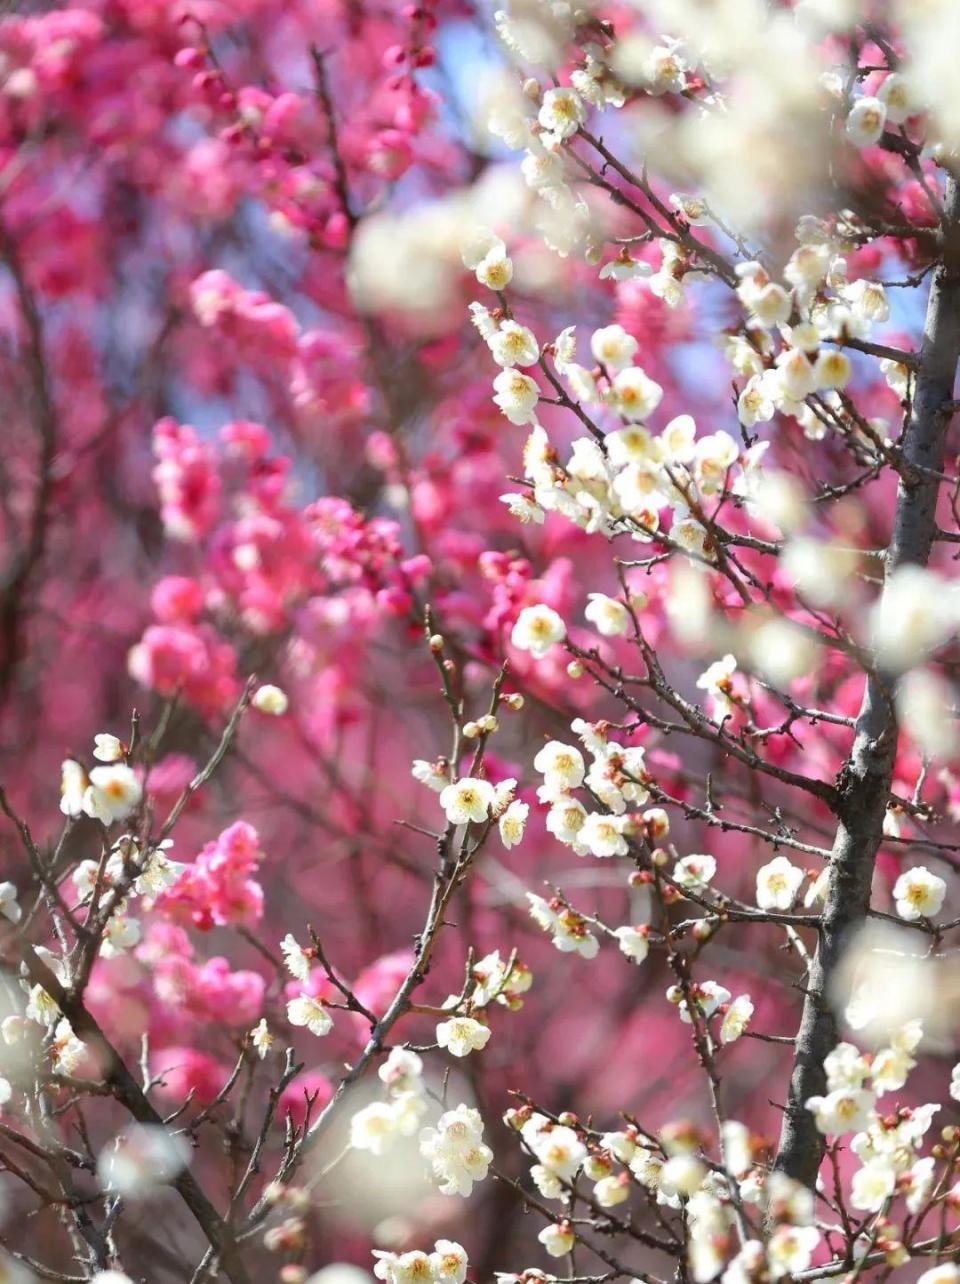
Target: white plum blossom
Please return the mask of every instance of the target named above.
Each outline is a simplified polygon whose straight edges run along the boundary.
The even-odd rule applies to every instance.
[[[850,1205],[860,1211],[877,1212],[892,1195],[896,1186],[897,1172],[892,1163],[886,1158],[878,1158],[870,1161],[854,1173],[851,1184]]]
[[[673,463],[688,464],[694,459],[696,452],[696,425],[694,419],[689,414],[681,414],[673,418],[660,433],[659,441]]]
[[[333,1026],[333,1020],[324,1004],[316,997],[304,994],[289,1000],[287,1004],[287,1016],[290,1023],[295,1026],[307,1028],[315,1036],[322,1037],[329,1033]]]
[[[643,926],[635,927],[627,925],[615,929],[613,934],[617,939],[620,950],[628,958],[637,963],[643,962],[649,954],[649,948],[648,930]]]
[[[384,1102],[374,1102],[354,1113],[351,1119],[350,1134],[350,1144],[352,1148],[369,1152],[375,1156],[382,1156],[391,1148],[401,1135],[397,1113],[392,1103]]]
[[[538,362],[539,350],[535,335],[530,329],[513,320],[505,320],[489,337],[487,341],[492,355],[497,364],[505,368],[517,366],[529,366]]]
[[[609,397],[610,405],[624,418],[633,422],[645,420],[657,407],[662,399],[663,389],[639,367],[630,366],[619,371],[612,380]]]
[[[576,1244],[576,1236],[569,1222],[559,1222],[557,1223],[549,1224],[540,1231],[537,1238],[549,1256],[556,1257],[562,1257],[569,1253]]]
[[[868,1127],[875,1102],[874,1094],[863,1088],[838,1088],[823,1096],[810,1097],[804,1104],[806,1108],[813,1112],[818,1130],[827,1135],[841,1135],[848,1132],[860,1132]]]
[[[84,798],[88,783],[87,775],[80,763],[72,759],[65,759],[61,765],[60,810],[64,815],[74,818],[82,814]]]
[[[566,638],[566,626],[558,613],[548,606],[541,604],[522,609],[513,627],[511,634],[511,644],[519,650],[528,651],[536,658],[544,658],[552,647]]]
[[[847,385],[852,374],[851,362],[844,352],[831,349],[822,349],[813,365],[813,377],[818,389],[842,389]]]
[[[542,1166],[562,1181],[572,1181],[587,1157],[587,1148],[572,1127],[561,1124],[554,1124],[541,1115],[535,1114],[526,1122],[521,1130],[523,1140]]]
[[[16,886],[11,882],[5,881],[0,884],[0,913],[13,924],[18,923],[22,916],[22,909],[18,902],[18,894]]]
[[[689,985],[689,993],[701,1018],[709,1020],[721,1006],[729,1002],[732,996],[729,990],[712,980]],[[681,1021],[686,1024],[693,1024],[687,1001],[680,986],[671,986],[667,992],[668,1001],[677,1004]]]
[[[721,430],[697,440],[695,447],[693,470],[697,485],[702,495],[714,495],[722,490],[729,470],[738,458],[739,448],[733,438],[726,431]]]
[[[941,911],[946,892],[946,882],[923,866],[916,866],[900,875],[894,885],[893,892],[897,913],[905,920],[914,921],[922,917],[931,918]]]
[[[700,1188],[707,1174],[707,1170],[702,1162],[693,1154],[681,1153],[670,1157],[663,1166],[659,1175],[659,1189],[668,1196],[689,1198]]]
[[[725,1045],[733,1042],[740,1038],[746,1032],[754,1011],[754,1005],[748,994],[737,996],[729,1005],[721,1021],[720,1034],[720,1042]]]
[[[799,1226],[781,1225],[774,1230],[767,1245],[767,1256],[770,1274],[774,1280],[786,1275],[791,1276],[809,1268],[816,1248],[820,1240],[820,1233],[814,1226]]]
[[[506,493],[499,497],[500,502],[506,505],[510,514],[523,524],[543,524],[545,517],[544,509],[526,495],[519,493]]]
[[[275,1041],[275,1037],[270,1031],[266,1020],[262,1017],[258,1024],[250,1032],[251,1043],[261,1060],[265,1059],[271,1047]]]
[[[586,619],[592,623],[601,636],[623,636],[630,628],[630,616],[624,603],[601,593],[588,593],[588,604],[584,612]]]
[[[496,793],[494,788],[488,781],[463,776],[460,780],[446,786],[440,794],[439,801],[450,824],[459,825],[481,822],[489,818],[496,804]]]
[[[693,890],[702,890],[712,879],[716,872],[717,864],[715,858],[708,854],[692,854],[677,861],[672,874],[674,882],[683,888]]]
[[[502,243],[492,248],[488,253],[477,265],[475,271],[478,282],[494,291],[502,291],[510,284],[513,274],[513,264]]]
[[[941,644],[955,631],[960,616],[956,588],[935,572],[923,567],[907,565],[895,569],[887,578],[883,593],[871,612],[872,639],[881,664],[896,671],[902,671],[921,661],[924,656]]]
[[[100,949],[101,955],[106,958],[113,957],[137,945],[141,938],[141,926],[138,919],[130,917],[121,909],[112,915],[104,931]]]
[[[127,818],[138,807],[143,795],[142,783],[134,771],[124,764],[116,763],[111,765],[96,767],[89,774],[89,783],[83,795],[82,808],[84,813],[108,826]]]
[[[550,903],[533,893],[526,893],[530,909],[530,915],[539,926],[551,933],[554,947],[565,954],[575,952],[585,959],[595,958],[599,950],[599,941],[590,933],[586,920],[569,907]]]
[[[728,653],[714,662],[698,677],[696,684],[698,688],[706,691],[713,701],[712,717],[718,722],[731,715],[735,706],[729,698],[733,688],[732,680],[737,670],[737,662],[733,653]]]
[[[577,841],[592,855],[600,858],[627,855],[630,850],[624,834],[625,818],[598,812],[594,812],[587,815],[579,831]]]
[[[626,370],[630,365],[639,345],[637,340],[626,332],[618,323],[594,331],[591,337],[591,350],[595,360],[601,364],[612,374]]]
[[[65,1018],[61,1018],[56,1025],[50,1051],[54,1070],[59,1074],[72,1075],[76,1073],[82,1062],[86,1050],[83,1042],[76,1037],[71,1025]]]
[[[445,764],[435,763],[420,759],[415,759],[412,764],[411,773],[416,780],[439,794],[450,783]]]
[[[568,846],[579,847],[578,836],[587,814],[584,805],[572,797],[562,794],[556,798],[547,814],[545,823],[548,831],[560,842]]]
[[[434,1249],[430,1256],[430,1261],[437,1284],[464,1284],[468,1267],[467,1253],[459,1243],[444,1239],[440,1239],[435,1242]]]
[[[550,741],[538,751],[533,761],[534,768],[544,776],[546,786],[551,790],[562,794],[583,784],[585,767],[583,756],[577,748],[558,741]]]
[[[517,425],[536,422],[536,408],[540,393],[537,383],[529,376],[514,368],[506,368],[494,379],[495,403],[510,422]]]
[[[529,812],[529,804],[515,799],[508,806],[498,820],[498,830],[502,844],[508,850],[516,846],[522,841]]]
[[[472,1051],[482,1050],[490,1039],[491,1029],[475,1019],[465,1016],[454,1016],[436,1027],[436,1037],[439,1047],[447,1049],[452,1055],[459,1058],[467,1056]]]
[[[575,89],[561,87],[548,90],[544,93],[538,115],[538,122],[553,140],[561,141],[575,134],[586,118],[584,103]]]
[[[422,1075],[423,1063],[419,1055],[411,1050],[400,1046],[395,1046],[378,1069],[378,1076],[392,1093],[414,1092],[419,1093],[423,1091]]]
[[[288,933],[280,943],[280,947],[286,967],[294,978],[304,983],[309,980],[312,965],[309,957],[292,935]]]
[[[848,115],[845,128],[848,136],[857,146],[868,146],[877,143],[882,135],[887,117],[887,105],[878,97],[862,96],[855,101]]]
[[[502,239],[486,227],[475,226],[468,229],[460,245],[460,254],[464,266],[470,270],[475,270],[481,261],[491,254],[504,254],[506,247]]]
[[[842,1041],[834,1047],[824,1060],[824,1069],[826,1073],[828,1092],[843,1088],[860,1088],[870,1072],[870,1063],[854,1045]]]
[[[788,911],[794,904],[805,876],[804,871],[794,865],[783,855],[776,857],[758,870],[756,881],[756,902],[760,909],[774,911]]]

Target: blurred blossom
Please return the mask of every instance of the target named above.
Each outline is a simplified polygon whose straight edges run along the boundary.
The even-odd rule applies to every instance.
[[[955,585],[950,584],[935,572],[925,568],[909,565],[896,569],[887,579],[882,594],[871,611],[871,632],[879,663],[885,668],[901,671],[919,662],[953,633],[960,622],[960,599]]]
[[[335,1262],[325,1266],[308,1277],[306,1284],[374,1284],[373,1277],[370,1272],[364,1270],[360,1267],[346,1262]]]
[[[126,1198],[142,1198],[158,1187],[174,1180],[187,1166],[190,1156],[190,1145],[184,1138],[169,1131],[162,1126],[132,1125],[125,1133],[118,1137],[101,1152],[98,1162],[98,1177],[103,1188],[117,1192]]]
[[[888,923],[871,922],[861,927],[851,939],[835,975],[830,1000],[834,1009],[860,1042],[874,1049],[886,1045],[910,1020],[921,1019],[929,1044],[942,1048],[952,1046],[960,1003],[960,964],[955,956],[929,956],[926,936]]]
[[[960,748],[960,733],[957,726],[956,693],[953,687],[940,675],[928,669],[916,669],[907,673],[899,684],[896,695],[896,704],[901,726],[925,757],[943,760],[953,757]]]
[[[854,549],[807,537],[798,537],[788,541],[781,563],[783,570],[798,592],[814,606],[823,607],[833,606],[849,597],[849,582],[858,569],[860,554]]]
[[[818,646],[799,626],[782,617],[773,617],[747,633],[746,644],[751,666],[768,681],[774,685],[783,688],[795,679],[815,669],[818,655]]]

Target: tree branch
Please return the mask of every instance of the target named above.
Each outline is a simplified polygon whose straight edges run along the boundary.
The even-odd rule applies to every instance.
[[[853,930],[864,921],[869,911],[872,877],[891,785],[898,730],[893,694],[896,678],[894,674],[870,673],[856,724],[854,743],[837,780],[837,827],[818,947],[811,966],[775,1167],[813,1188],[824,1151],[824,1139],[803,1102],[825,1091],[824,1059],[838,1040],[836,1020],[829,1004],[829,988]],[[914,401],[902,444],[904,461],[914,471],[900,478],[892,534],[885,563],[887,577],[905,564],[926,565],[936,533],[936,507],[944,458],[944,446],[960,344],[960,188],[953,178],[947,183],[943,257],[933,275],[918,366]]]

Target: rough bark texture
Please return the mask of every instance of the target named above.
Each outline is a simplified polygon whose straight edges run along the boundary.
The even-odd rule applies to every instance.
[[[803,1101],[825,1091],[824,1059],[838,1039],[836,1022],[828,1001],[831,979],[853,930],[865,918],[869,905],[873,871],[890,789],[897,737],[892,677],[880,674],[868,678],[850,754],[838,777],[838,820],[818,947],[810,970],[776,1167],[812,1188],[824,1153],[824,1141]],[[926,564],[936,531],[936,507],[941,482],[933,473],[942,472],[946,431],[951,416],[944,403],[951,401],[960,345],[960,189],[952,179],[946,189],[943,252],[931,283],[912,410],[901,445],[909,474],[899,485],[893,529],[886,562],[886,574],[907,563]]]

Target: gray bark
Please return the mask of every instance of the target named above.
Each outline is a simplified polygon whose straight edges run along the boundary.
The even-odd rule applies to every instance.
[[[775,1167],[812,1188],[824,1153],[824,1141],[803,1101],[825,1092],[824,1059],[838,1040],[836,1020],[829,1005],[830,983],[852,932],[866,917],[870,901],[872,876],[890,790],[897,739],[893,676],[880,673],[868,678],[849,756],[838,777],[837,826],[818,945],[809,973],[792,1074]],[[947,185],[943,231],[943,252],[931,283],[912,408],[901,444],[908,475],[899,484],[892,534],[886,557],[886,575],[906,564],[926,564],[936,531],[936,508],[941,482],[933,473],[942,472],[946,432],[960,346],[960,189],[952,178]]]

